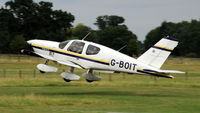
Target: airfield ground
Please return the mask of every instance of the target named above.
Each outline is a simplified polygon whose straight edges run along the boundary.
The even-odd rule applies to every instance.
[[[156,78],[142,75],[116,74],[99,74],[104,79],[100,82],[88,83],[82,79],[78,81],[67,83],[62,80],[59,75],[61,71],[68,69],[64,66],[52,63],[54,65],[60,68],[59,73],[51,73],[41,74],[36,70],[35,66],[39,63],[44,62],[44,61],[38,58],[28,57],[21,57],[10,55],[0,55],[0,113],[46,113],[44,112],[52,113],[200,113],[200,59],[190,58],[169,58],[163,68],[164,69],[174,69],[189,72],[185,75],[175,75],[175,79]],[[80,75],[85,70],[76,70],[76,73]]]

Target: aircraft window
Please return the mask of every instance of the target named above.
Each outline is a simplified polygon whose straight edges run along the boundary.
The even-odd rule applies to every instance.
[[[72,43],[68,48],[67,50],[73,52],[81,54],[83,50],[83,48],[85,44],[85,43],[79,41],[76,41],[72,42]]]
[[[62,49],[69,43],[69,39],[68,41],[64,41],[59,44],[59,48]]]
[[[86,51],[86,54],[89,55],[94,55],[99,53],[100,49],[100,48],[92,45],[88,45],[88,47]]]

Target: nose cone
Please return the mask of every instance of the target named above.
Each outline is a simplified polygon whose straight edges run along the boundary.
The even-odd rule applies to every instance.
[[[35,40],[28,40],[27,43],[31,45],[34,41]]]

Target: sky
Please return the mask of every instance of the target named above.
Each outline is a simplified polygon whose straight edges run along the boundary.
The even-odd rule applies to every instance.
[[[107,15],[115,15],[122,16],[125,20],[125,25],[127,25],[130,31],[137,35],[137,36],[140,41],[143,41],[148,32],[153,29],[159,26],[160,26],[163,21],[172,22],[191,21],[191,19],[200,19],[200,0],[42,0],[44,1],[48,1],[53,3],[53,9],[60,9],[71,13],[75,16],[75,20],[73,24],[74,26],[78,24],[78,23],[82,23],[92,28],[93,29],[97,29],[97,28],[94,24],[98,16]],[[0,6],[2,6],[7,0],[0,0]],[[39,2],[41,0],[34,0],[35,2]]]

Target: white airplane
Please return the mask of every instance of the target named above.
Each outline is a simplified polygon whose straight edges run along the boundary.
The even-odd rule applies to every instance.
[[[80,79],[80,76],[74,74],[74,68],[78,68],[87,70],[88,71],[81,76],[86,79],[86,81],[90,82],[97,81],[101,80],[101,78],[93,74],[94,71],[111,73],[118,72],[130,73],[145,74],[160,77],[170,78],[174,78],[170,73],[184,73],[184,72],[173,70],[162,70],[160,69],[163,64],[172,51],[178,44],[177,39],[168,36],[163,38],[152,47],[139,57],[140,58],[135,59],[120,52],[96,43],[91,42],[83,40],[69,40],[62,42],[49,41],[45,40],[40,40],[36,39],[27,41],[28,44],[30,44],[34,51],[25,50],[21,50],[21,53],[37,56],[47,59],[44,64],[38,64],[37,67],[42,73],[47,72],[56,72],[58,68],[51,66],[47,65],[49,60],[58,62],[59,63],[70,67],[69,71],[61,73],[61,77],[67,82],[78,80]]]

